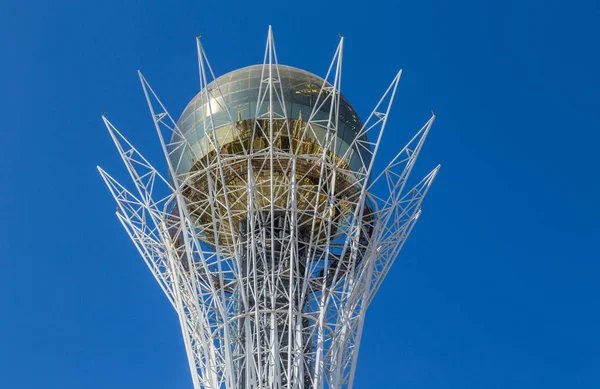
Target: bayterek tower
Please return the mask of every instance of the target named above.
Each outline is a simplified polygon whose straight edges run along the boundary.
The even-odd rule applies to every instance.
[[[374,167],[402,71],[393,76],[369,116],[361,119],[347,99],[341,93],[344,36],[340,40],[324,79],[299,68],[279,64],[272,31],[270,27],[262,64],[245,67],[215,78],[201,41],[197,39],[200,91],[189,103],[177,121],[173,119],[143,74],[139,76],[168,169],[160,172],[103,116],[105,123],[130,176],[129,186],[124,186],[99,167],[100,172],[117,203],[117,216],[178,315],[194,389],[297,389],[352,388],[365,316],[370,304],[421,213],[421,205],[438,171],[439,165],[414,186],[405,185],[436,116],[432,116],[388,164],[377,161],[382,170]]]

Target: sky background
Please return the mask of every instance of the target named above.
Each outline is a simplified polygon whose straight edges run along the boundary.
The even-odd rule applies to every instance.
[[[600,205],[599,163],[600,131],[600,2],[587,0],[453,1],[281,1],[277,2],[175,1],[7,1],[0,1],[0,145],[0,388],[192,388],[176,316],[114,215],[115,205],[95,168],[100,165],[125,183],[129,177],[101,121],[102,111],[152,161],[162,168],[162,155],[136,73],[140,68],[175,118],[199,89],[194,36],[200,33],[216,74],[261,62],[269,23],[273,25],[280,62],[324,75],[342,32],[346,38],[342,91],[365,118],[400,67],[404,70],[379,161],[390,159],[435,110],[438,117],[412,176],[415,183],[439,162],[443,167],[423,206],[422,217],[368,312],[355,382],[356,389],[600,388]]]

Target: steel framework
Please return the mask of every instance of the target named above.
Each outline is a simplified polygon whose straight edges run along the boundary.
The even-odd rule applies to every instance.
[[[106,126],[134,183],[131,192],[100,168],[100,173],[118,204],[116,214],[178,315],[194,387],[198,388],[352,388],[365,313],[421,213],[422,202],[438,172],[439,165],[411,189],[405,190],[406,182],[435,118],[434,114],[386,167],[376,174],[373,167],[402,71],[394,78],[346,152],[336,157],[330,150],[336,150],[344,37],[340,41],[310,116],[301,121],[300,128],[289,120],[281,87],[277,57],[271,27],[269,29],[260,85],[259,99],[251,135],[269,140],[262,147],[244,140],[234,124],[227,136],[240,144],[232,153],[220,145],[209,111],[204,156],[196,155],[197,170],[183,174],[177,168],[182,149],[197,155],[142,74],[138,73],[168,166],[168,180],[103,116]],[[208,81],[215,78],[199,37],[197,41],[201,92],[208,99],[220,97],[220,88],[207,88]],[[282,148],[279,140],[285,135],[317,142],[319,153],[305,153],[298,147]],[[190,188],[199,180],[205,183],[202,195],[190,201]],[[352,154],[361,156],[361,167],[352,170],[347,163]],[[314,112],[325,107],[330,111],[328,120],[316,120]],[[325,138],[310,137],[316,126],[327,129]],[[315,184],[302,179],[312,171],[320,180]]]

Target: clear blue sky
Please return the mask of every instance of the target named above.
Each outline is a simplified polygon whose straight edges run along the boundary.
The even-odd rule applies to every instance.
[[[3,1],[0,7],[0,102],[1,106],[0,199],[0,388],[192,388],[176,316],[114,216],[115,205],[94,167],[99,164],[124,181],[128,177],[101,121],[102,111],[151,159],[161,165],[161,155],[135,70],[142,70],[175,117],[198,90],[194,36],[202,31],[209,57],[217,74],[262,61],[268,23],[273,24],[280,62],[324,75],[341,33],[347,34],[343,91],[361,114],[366,115],[400,67],[404,71],[381,157],[389,158],[435,110],[438,118],[415,171],[414,180],[440,162],[443,168],[424,204],[424,214],[368,313],[356,380],[358,389],[600,388],[600,205],[599,163],[600,131],[600,4],[592,0],[451,1],[281,1],[277,2],[173,1]]]

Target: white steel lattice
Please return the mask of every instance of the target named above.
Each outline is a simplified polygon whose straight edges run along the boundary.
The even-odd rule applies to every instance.
[[[422,202],[439,170],[439,165],[411,190],[404,187],[434,120],[433,115],[384,170],[375,175],[373,166],[401,74],[397,74],[346,151],[337,152],[342,61],[344,37],[340,41],[309,118],[292,119],[288,116],[272,32],[269,28],[255,114],[249,125],[234,120],[230,107],[224,107],[231,123],[219,137],[209,103],[201,151],[191,145],[140,72],[140,79],[168,166],[169,180],[164,177],[138,152],[104,116],[104,121],[136,187],[132,193],[99,167],[99,171],[118,204],[117,216],[178,314],[195,388],[352,388],[365,312],[420,215]],[[201,96],[206,101],[218,100],[222,94],[214,76],[203,47],[197,39]],[[193,155],[194,169],[180,171],[181,158],[183,154]],[[350,167],[350,158],[358,159],[359,166]],[[328,111],[327,119],[315,113]]]

